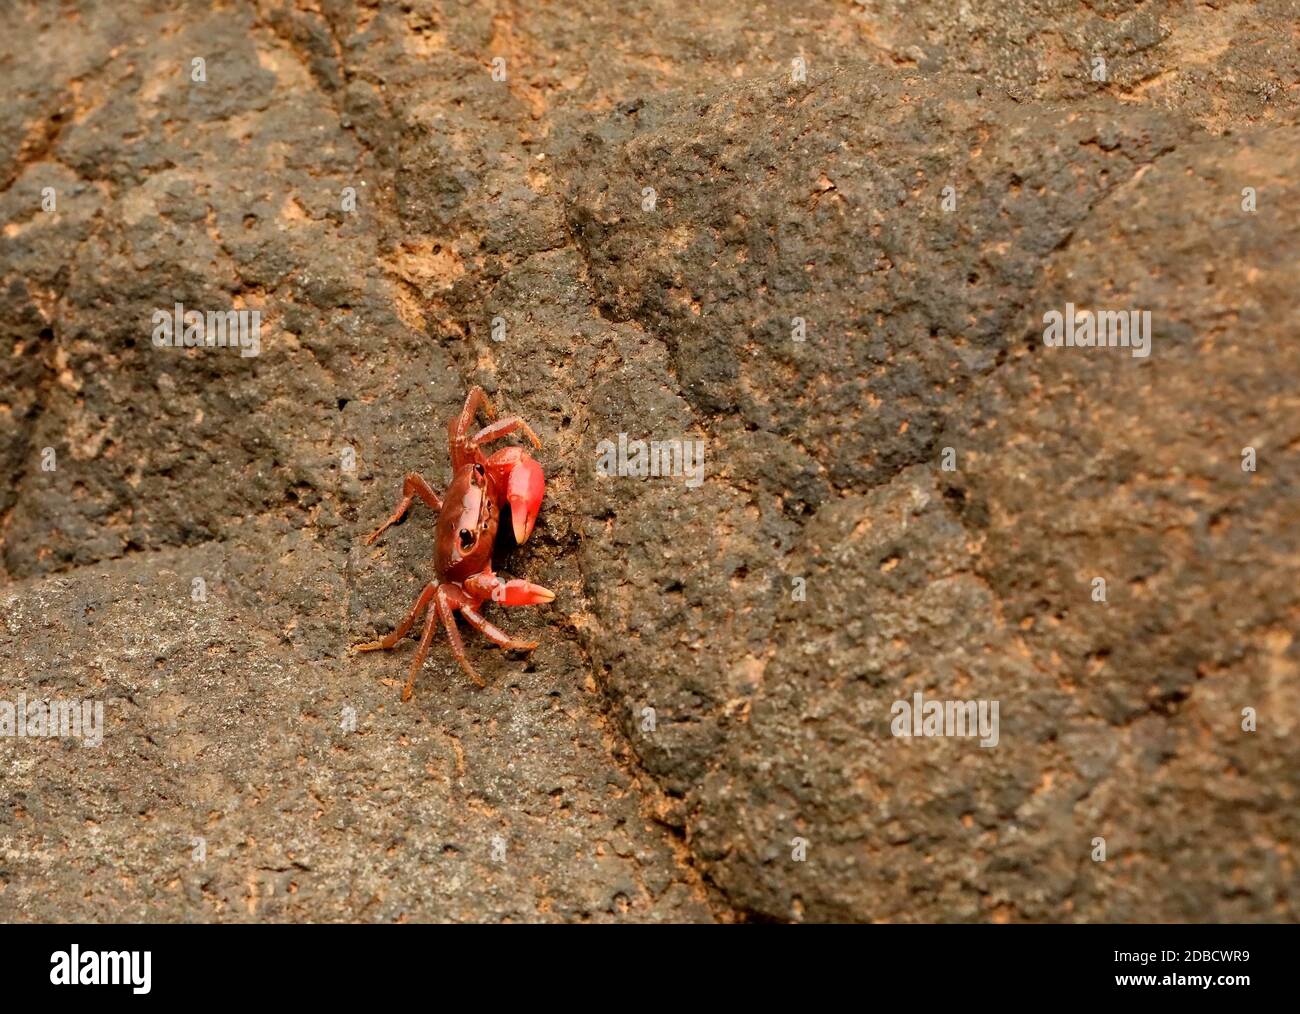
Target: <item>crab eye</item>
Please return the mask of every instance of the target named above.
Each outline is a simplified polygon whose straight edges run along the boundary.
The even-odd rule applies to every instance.
[[[468,529],[461,529],[459,532],[459,539],[460,545],[463,550],[467,550],[471,548],[475,541],[474,533]]]
[[[483,476],[485,471],[484,467],[480,464],[474,464],[474,471],[476,475]]]

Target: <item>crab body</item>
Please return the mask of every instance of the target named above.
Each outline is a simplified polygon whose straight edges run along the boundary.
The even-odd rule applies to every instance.
[[[445,581],[460,581],[482,570],[489,563],[497,532],[501,507],[501,493],[482,465],[477,464],[458,471],[446,491],[443,508],[439,513],[436,525],[434,565],[438,579]]]
[[[501,648],[531,651],[536,643],[516,641],[484,619],[478,609],[486,599],[508,606],[538,605],[555,599],[551,591],[523,580],[502,580],[493,573],[491,559],[504,507],[509,507],[515,541],[521,545],[531,535],[544,493],[544,475],[540,465],[519,446],[505,447],[488,456],[482,447],[519,430],[537,447],[541,442],[523,420],[513,416],[497,420],[489,399],[480,387],[471,388],[461,413],[449,423],[449,451],[454,476],[441,498],[418,473],[408,473],[403,484],[403,497],[391,517],[365,541],[372,545],[387,528],[401,520],[417,498],[438,512],[433,563],[435,580],[426,585],[410,612],[394,631],[382,639],[355,646],[356,651],[392,649],[411,629],[422,611],[427,612],[423,634],[401,699],[408,700],[440,620],[446,630],[454,654],[464,670],[478,685],[485,685],[466,657],[455,620],[458,615]],[[493,421],[471,436],[470,431],[481,409]]]

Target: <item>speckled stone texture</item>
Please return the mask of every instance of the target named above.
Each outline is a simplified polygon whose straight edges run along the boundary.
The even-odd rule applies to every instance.
[[[750,3],[284,2],[124,3],[14,3],[0,18],[0,590],[0,697],[103,702],[103,744],[0,736],[0,920],[303,921],[1292,921],[1300,917],[1300,345],[1300,4],[1258,3]],[[540,433],[549,491],[534,537],[499,566],[557,591],[553,606],[491,613],[507,631],[542,643],[529,659],[466,641],[488,688],[473,687],[438,643],[408,705],[397,700],[413,648],[356,656],[347,647],[394,626],[431,575],[432,517],[423,506],[370,549],[360,542],[390,511],[408,469],[447,484],[446,423],[475,382]],[[154,348],[150,314],[174,305],[262,311],[262,354]],[[1150,310],[1152,353],[1044,346],[1044,314],[1066,307]],[[890,708],[920,692],[926,699],[998,701],[1000,741],[893,736]],[[626,439],[701,441],[704,479],[599,474],[598,446]]]

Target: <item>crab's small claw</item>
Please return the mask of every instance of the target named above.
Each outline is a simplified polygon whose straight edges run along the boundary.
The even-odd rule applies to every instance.
[[[549,603],[555,599],[555,594],[546,588],[523,579],[503,580],[488,570],[471,576],[464,581],[464,588],[475,601],[490,600],[497,605],[510,606],[529,606]]]
[[[523,453],[511,469],[507,483],[506,499],[510,505],[513,529],[516,542],[522,545],[532,533],[544,495],[545,484],[543,470],[539,463]]]
[[[525,606],[549,603],[555,599],[555,593],[546,588],[522,579],[514,579],[504,582],[500,582],[493,588],[491,597],[496,604],[507,606]]]

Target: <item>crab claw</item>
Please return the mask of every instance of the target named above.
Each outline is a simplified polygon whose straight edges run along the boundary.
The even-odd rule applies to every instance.
[[[522,545],[532,533],[544,495],[545,482],[542,468],[538,462],[525,454],[512,466],[507,483],[506,499],[510,505],[513,529],[516,542]]]
[[[524,606],[548,603],[555,599],[555,594],[546,588],[522,579],[514,579],[504,582],[499,582],[493,590],[491,597],[495,603],[507,606]]]

